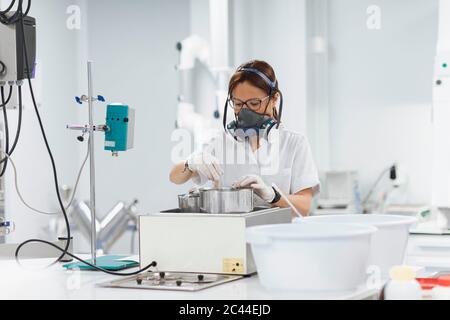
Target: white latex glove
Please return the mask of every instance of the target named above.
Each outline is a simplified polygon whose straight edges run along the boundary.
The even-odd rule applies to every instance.
[[[266,185],[262,179],[262,178],[256,175],[248,175],[243,177],[238,181],[233,184],[233,188],[238,188],[251,187],[258,196],[263,200],[270,203],[275,199],[275,192],[272,187]]]
[[[224,174],[224,172],[217,158],[208,153],[204,152],[198,152],[200,153],[195,153],[190,156],[187,160],[188,168],[193,172],[201,174],[205,176],[212,181],[219,181]]]

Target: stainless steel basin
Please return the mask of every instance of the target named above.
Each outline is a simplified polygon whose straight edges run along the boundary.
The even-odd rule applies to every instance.
[[[224,213],[222,214],[237,213],[248,213],[254,211],[254,196],[253,189],[249,188],[234,189],[232,188],[208,188],[206,189],[200,189],[200,211],[203,213],[217,214]]]

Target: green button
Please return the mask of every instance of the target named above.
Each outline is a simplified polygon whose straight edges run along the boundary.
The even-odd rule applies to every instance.
[[[448,64],[447,66],[447,63],[445,63],[441,66],[444,68],[447,68]]]

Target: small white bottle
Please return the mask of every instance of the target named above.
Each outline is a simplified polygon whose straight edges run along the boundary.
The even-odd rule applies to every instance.
[[[410,267],[404,266],[398,266],[392,268],[390,272],[390,277],[391,279],[386,286],[384,295],[386,300],[422,300],[422,289],[420,283],[416,279],[416,273],[414,269]]]

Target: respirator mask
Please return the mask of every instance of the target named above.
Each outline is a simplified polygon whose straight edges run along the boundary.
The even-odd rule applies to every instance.
[[[281,93],[277,88],[277,81],[272,81],[262,72],[254,68],[242,68],[237,71],[240,72],[246,72],[255,74],[262,78],[268,85],[270,89],[269,96],[261,100],[255,99],[245,102],[240,101],[239,103],[240,111],[235,115],[236,119],[227,125],[227,113],[229,104],[235,105],[235,102],[231,98],[231,91],[230,93],[225,106],[223,123],[225,130],[231,134],[236,140],[244,140],[247,138],[256,136],[260,138],[268,139],[271,130],[274,128],[278,129],[280,125],[283,105],[283,97]],[[278,119],[274,119],[266,114],[261,114],[251,109],[251,105],[256,104],[256,102],[262,103],[268,99],[272,99],[275,93],[279,93],[280,97],[280,104],[279,108]],[[259,109],[260,104],[257,108]]]
[[[251,137],[255,136],[267,138],[271,129],[277,125],[277,121],[269,116],[264,114],[260,114],[254,111],[247,108],[242,108],[240,112],[236,116],[236,120],[227,125],[227,131],[231,134],[238,140],[243,140],[247,137]]]

